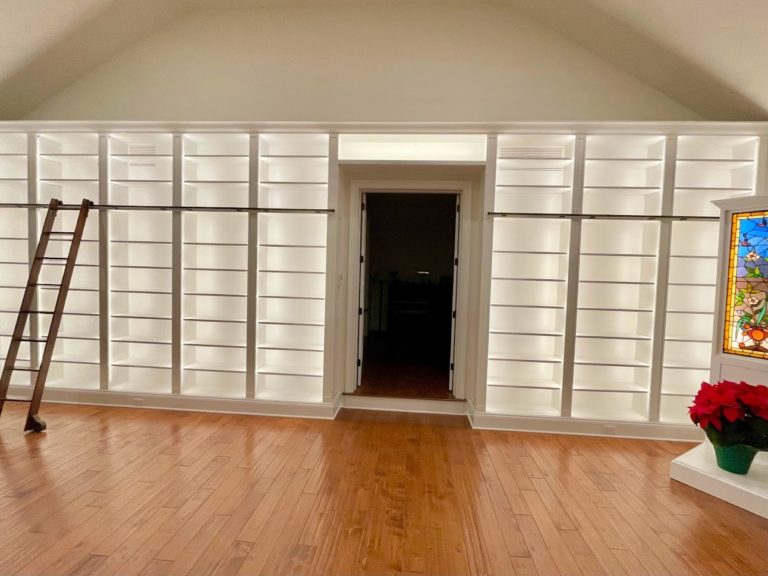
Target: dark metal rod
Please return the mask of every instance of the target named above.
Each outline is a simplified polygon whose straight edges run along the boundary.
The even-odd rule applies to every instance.
[[[714,216],[707,216],[665,215],[630,215],[608,214],[584,214],[562,213],[541,213],[519,212],[489,212],[488,215],[492,217],[513,218],[565,219],[578,220],[637,220],[660,221],[710,221],[715,222],[721,218]]]
[[[281,213],[312,214],[333,214],[335,209],[287,208],[230,207],[173,206],[139,205],[92,204],[91,208],[96,209],[135,211],[203,212]],[[38,208],[43,209],[47,208],[48,204],[26,203],[0,203],[0,208]],[[80,204],[60,204],[57,210],[80,210]]]

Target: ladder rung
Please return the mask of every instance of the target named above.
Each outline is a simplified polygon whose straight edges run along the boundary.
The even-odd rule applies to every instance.
[[[61,284],[47,283],[31,283],[30,286],[45,287],[61,287]]]
[[[18,339],[18,341],[25,342],[47,342],[47,340],[42,338],[31,338],[23,337]]]
[[[55,257],[43,256],[35,259],[42,260],[48,260],[61,261],[65,261],[69,259],[66,257]]]
[[[52,311],[31,310],[23,310],[20,312],[30,314],[53,314],[56,312]]]
[[[74,236],[76,234],[73,232],[53,231],[51,231],[47,234],[52,235],[70,236]]]
[[[27,403],[31,402],[31,399],[26,399],[10,398],[6,398],[4,399],[0,399],[0,402],[18,402]]]
[[[18,367],[15,366],[9,370],[15,371],[36,372],[40,372],[39,368],[23,367]]]

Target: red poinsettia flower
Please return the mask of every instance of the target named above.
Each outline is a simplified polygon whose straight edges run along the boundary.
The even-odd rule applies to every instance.
[[[722,381],[714,385],[703,382],[699,392],[696,396],[692,405],[689,409],[689,413],[693,422],[705,429],[710,425],[720,432],[723,428],[723,419],[730,423],[745,419],[747,415],[746,411],[739,399],[746,391],[740,382]]]
[[[763,385],[752,386],[748,385],[748,389],[744,389],[744,393],[740,395],[740,401],[754,413],[754,415],[760,418],[768,420],[768,387]]]

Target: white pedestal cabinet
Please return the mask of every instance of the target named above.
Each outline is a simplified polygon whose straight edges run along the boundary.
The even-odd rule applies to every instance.
[[[713,334],[710,347],[711,357],[703,350],[697,356],[691,351],[691,363],[711,360],[708,382],[716,382],[722,380],[768,385],[768,349],[763,345],[766,322],[760,318],[768,293],[764,274],[768,242],[768,197],[754,197],[723,199],[721,195],[712,211],[720,211],[720,234],[711,239],[707,246],[719,255],[713,267],[712,279],[717,285],[713,323],[709,327]],[[670,477],[768,519],[768,453],[758,453],[747,475],[743,476],[724,471],[717,466],[713,446],[707,441],[677,458],[671,463]],[[756,167],[743,159],[753,149],[742,139],[734,142],[743,147],[738,151],[721,152],[724,165],[733,165],[735,174],[724,182],[744,187],[749,170],[754,171]],[[750,324],[762,331],[757,333],[750,330]],[[695,391],[692,381],[688,394]]]

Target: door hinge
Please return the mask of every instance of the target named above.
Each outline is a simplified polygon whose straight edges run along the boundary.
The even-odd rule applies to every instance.
[[[460,211],[460,204],[457,203],[456,208],[456,212],[459,213]]]
[[[454,363],[451,363],[450,366],[450,371],[454,371]]]
[[[364,262],[364,256],[361,255],[360,258],[360,263],[363,264]]]
[[[362,307],[359,307],[358,312],[359,315],[362,315],[363,314],[363,310]]]
[[[457,256],[454,260],[454,265],[457,266],[458,266],[459,260]]]
[[[454,309],[452,312],[452,318],[455,319],[456,317],[456,312]]]
[[[361,359],[357,359],[357,367],[360,367],[361,365]]]
[[[361,205],[361,211],[365,211],[365,209],[366,207],[364,202],[362,202]]]

